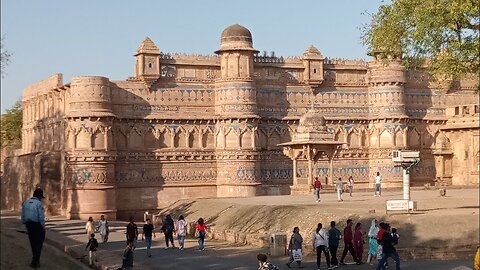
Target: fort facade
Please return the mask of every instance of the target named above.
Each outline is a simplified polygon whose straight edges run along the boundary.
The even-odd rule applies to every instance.
[[[228,197],[289,194],[293,176],[292,161],[283,154],[280,144],[290,141],[300,125],[299,120],[309,109],[324,118],[328,131],[345,144],[337,151],[331,169],[326,158],[315,162],[313,172],[323,180],[332,171],[333,178],[353,176],[358,188],[374,187],[374,173],[381,172],[384,187],[400,187],[403,171],[390,160],[393,149],[408,149],[421,151],[421,164],[412,170],[411,185],[430,183],[438,177],[452,185],[478,185],[480,163],[479,140],[479,102],[475,79],[434,82],[424,69],[407,70],[399,60],[391,59],[388,64],[376,57],[369,61],[327,58],[314,46],[309,46],[301,56],[285,57],[262,54],[255,50],[250,30],[234,24],[222,31],[220,46],[215,55],[191,55],[162,53],[152,40],[146,38],[136,51],[134,75],[126,80],[116,80],[95,76],[75,77],[65,84],[60,73],[26,88],[23,94],[23,121],[22,148],[5,161],[4,185],[7,199],[2,204],[12,207],[30,195],[35,184],[44,187],[49,211],[77,218],[106,214],[112,219],[125,217],[136,212],[151,211],[177,199],[204,197]],[[295,172],[299,178],[306,177],[307,162],[298,162]]]

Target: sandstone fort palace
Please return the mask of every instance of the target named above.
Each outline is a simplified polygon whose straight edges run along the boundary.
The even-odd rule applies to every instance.
[[[192,55],[163,53],[148,37],[141,43],[135,54],[136,62],[133,76],[121,81],[97,76],[78,76],[65,84],[60,73],[26,88],[23,94],[23,121],[22,148],[6,160],[2,193],[4,206],[15,208],[30,195],[36,184],[44,187],[48,212],[68,215],[74,219],[107,213],[110,219],[124,218],[134,212],[153,210],[182,198],[217,197],[235,197],[288,194],[292,193],[294,175],[301,182],[308,177],[308,153],[293,157],[284,152],[283,144],[317,124],[330,141],[337,142],[332,153],[314,153],[313,175],[320,177],[326,186],[333,185],[333,178],[353,176],[358,188],[371,188],[377,171],[382,175],[384,187],[400,187],[402,179],[402,169],[394,166],[391,157],[393,149],[408,149],[421,151],[421,163],[411,171],[411,185],[420,186],[439,178],[452,185],[478,184],[480,163],[479,150],[479,100],[476,91],[477,79],[432,81],[425,69],[407,70],[397,58],[386,63],[374,55],[372,61],[335,59],[324,56],[315,46],[309,46],[300,56],[284,57],[259,52],[254,48],[252,36],[248,29],[237,24],[227,27],[221,34],[220,46],[214,55]]]

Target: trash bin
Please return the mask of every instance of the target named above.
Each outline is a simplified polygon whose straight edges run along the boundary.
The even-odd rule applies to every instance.
[[[276,233],[271,235],[270,242],[270,256],[283,256],[287,255],[287,234],[283,233]]]

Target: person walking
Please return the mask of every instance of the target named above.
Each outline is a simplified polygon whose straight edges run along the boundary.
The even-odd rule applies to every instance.
[[[205,249],[205,242],[206,230],[207,228],[203,218],[199,218],[195,227],[195,236],[198,237],[198,247],[200,251],[204,251]]]
[[[129,270],[133,269],[134,255],[133,251],[134,249],[133,239],[127,239],[127,246],[124,251],[122,259],[122,267],[121,269]]]
[[[88,239],[90,239],[90,235],[93,233],[95,233],[95,227],[93,217],[89,217],[87,222],[86,223],[85,228]]]
[[[315,179],[314,184],[313,182],[314,193],[316,200],[317,203],[320,202],[320,195],[322,187],[322,185],[319,179],[317,178],[319,177],[315,177]]]
[[[373,265],[372,258],[375,258],[377,255],[378,244],[377,239],[377,235],[379,230],[378,225],[378,221],[375,219],[373,219],[368,233],[369,241],[369,248],[367,262],[371,264],[369,265]]]
[[[395,261],[396,269],[396,270],[400,270],[400,259],[393,242],[394,240],[390,232],[389,231],[389,225],[385,224],[386,228],[382,235],[382,247],[383,245],[382,252],[382,257],[378,263],[377,267],[375,268],[378,270],[384,269],[386,261],[390,256]]]
[[[173,249],[174,248],[175,248],[174,244],[173,235],[175,231],[175,228],[174,221],[168,213],[163,223],[163,225],[161,229],[163,232],[165,236],[166,245],[165,249],[168,249],[169,247],[169,243],[171,243]]]
[[[335,221],[331,221],[330,224],[330,228],[328,233],[329,245],[329,249],[331,256],[331,265],[335,268],[339,267],[338,266],[337,252],[339,244],[339,242],[342,237],[341,232],[335,227],[336,225]]]
[[[93,267],[93,263],[95,260],[95,262],[99,261],[97,259],[96,253],[98,246],[98,242],[96,238],[94,233],[92,233],[88,242],[85,249],[89,251],[89,266]]]
[[[353,238],[353,244],[356,256],[357,256],[358,262],[362,263],[364,248],[364,241],[363,236],[364,234],[361,227],[361,223],[357,223],[355,227],[355,230]]]
[[[97,228],[99,233],[101,237],[102,242],[105,243],[108,241],[108,236],[109,230],[108,225],[108,221],[106,220],[104,215],[101,215]]]
[[[144,224],[142,234],[142,240],[146,239],[145,240],[145,241],[147,252],[147,256],[150,257],[151,257],[151,253],[152,237],[152,233],[154,238],[156,235],[154,231],[154,227],[152,223],[150,218],[147,218],[146,220],[146,224]]]
[[[331,265],[329,253],[328,251],[329,245],[328,235],[322,227],[323,227],[322,223],[317,223],[317,227],[312,239],[313,239],[313,248],[315,252],[316,250],[317,265],[317,269],[320,270],[321,258],[321,253],[323,252],[326,258],[327,266],[329,270],[334,269]]]
[[[289,253],[290,251],[290,256],[289,260],[286,264],[288,268],[291,268],[291,263],[295,261],[297,262],[298,268],[304,268],[301,263],[302,261],[303,260],[294,258],[294,252],[298,254],[299,253],[301,259],[302,253],[302,249],[303,239],[299,232],[299,227],[294,227],[292,236],[291,237],[288,247]]]
[[[342,195],[343,193],[343,182],[341,178],[338,178],[337,182],[336,180],[336,185],[337,197],[339,202],[343,201]]]
[[[183,215],[180,215],[176,224],[176,229],[179,246],[179,249],[182,250],[184,249],[184,243],[185,239],[188,229],[188,224],[185,220]]]
[[[375,192],[374,196],[381,196],[381,180],[382,180],[379,172],[377,172],[377,174],[375,178]]]
[[[348,178],[348,182],[349,192],[350,196],[352,196],[354,185],[354,181],[353,176],[351,176]]]
[[[134,250],[136,247],[136,243],[138,239],[138,230],[137,226],[134,221],[134,217],[132,215],[129,219],[129,223],[127,225],[126,229],[126,233],[127,243],[129,239],[130,240],[132,244],[132,249]]]
[[[379,262],[382,258],[383,250],[383,235],[388,229],[389,225],[388,223],[380,222],[379,225],[379,230],[377,234],[377,241],[378,245],[377,252],[377,259]],[[383,269],[386,269],[388,266],[388,260],[386,260],[384,265]]]
[[[341,259],[340,260],[340,265],[345,265],[344,260],[349,251],[352,256],[354,261],[358,264],[360,264],[360,263],[357,258],[355,252],[353,248],[353,242],[352,225],[353,223],[351,219],[347,219],[347,225],[344,229],[343,236],[344,234],[344,248]]]
[[[22,205],[21,220],[26,227],[31,248],[32,254],[32,260],[29,267],[36,268],[40,267],[40,258],[44,240],[45,240],[45,211],[41,200],[45,198],[43,194],[43,190],[40,188],[36,188],[31,198],[26,200]]]

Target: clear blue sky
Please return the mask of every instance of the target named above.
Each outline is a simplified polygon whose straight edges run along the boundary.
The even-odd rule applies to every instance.
[[[260,51],[275,51],[277,56],[301,55],[310,44],[315,45],[326,57],[359,58],[367,59],[366,50],[360,43],[360,26],[369,21],[368,15],[362,15],[363,11],[375,12],[382,0],[337,0],[333,1],[305,0],[296,1],[286,0],[248,0],[236,1],[220,0],[216,1],[174,0],[168,1],[86,0],[77,1],[53,0],[38,1],[16,0],[1,0],[1,35],[5,36],[4,45],[7,50],[13,53],[12,61],[6,69],[6,75],[1,82],[1,109],[2,113],[20,99],[24,88],[55,73],[63,73],[65,82],[69,82],[72,76],[91,75],[106,76],[113,80],[121,80],[133,75],[134,67],[134,52],[145,37],[149,36],[163,52],[176,52],[210,54],[219,48],[221,30],[232,24],[238,23],[248,28],[252,33],[255,48]]]

